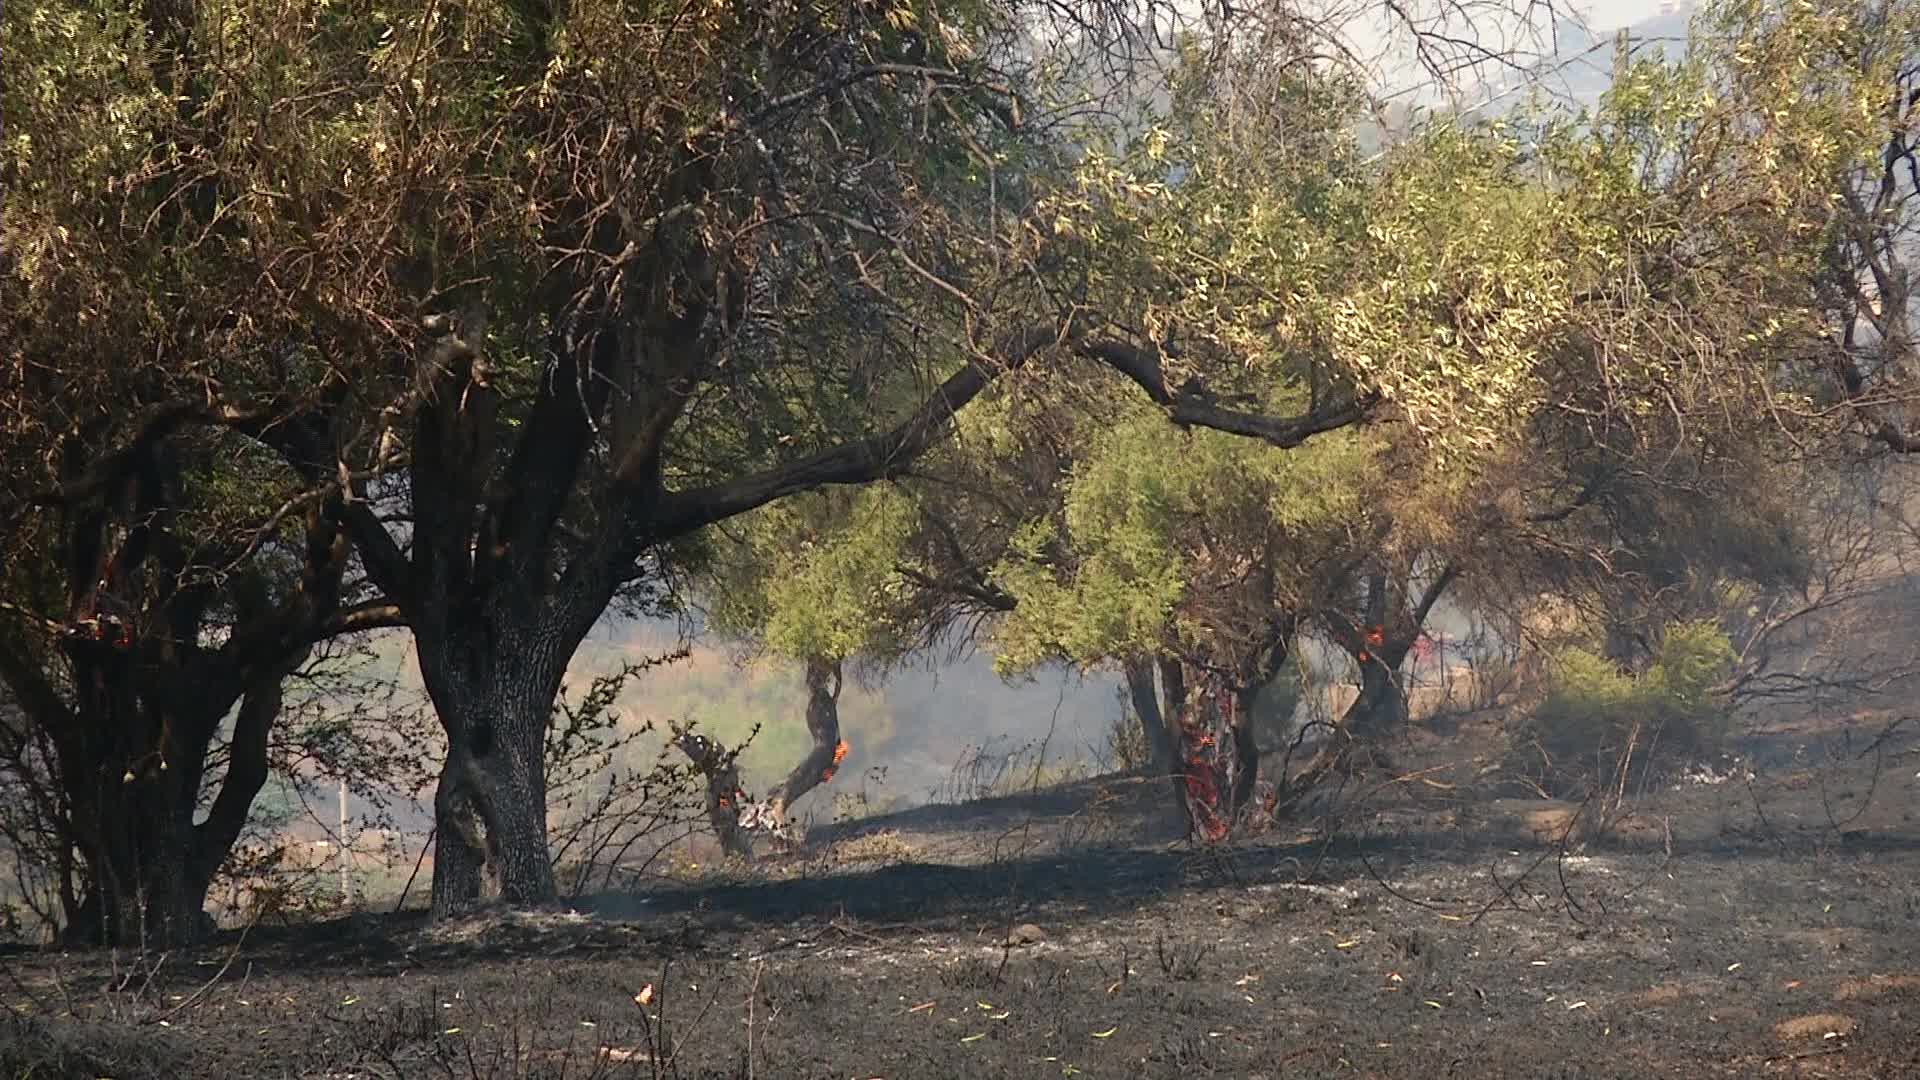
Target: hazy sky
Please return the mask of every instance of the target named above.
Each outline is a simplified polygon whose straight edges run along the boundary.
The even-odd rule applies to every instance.
[[[1586,6],[1589,25],[1593,30],[1611,30],[1638,22],[1658,14],[1662,8],[1662,0],[1596,0]]]
[[[1670,7],[1685,13],[1698,5],[1690,0],[1595,0],[1445,0],[1455,13],[1436,28],[1449,35],[1476,40],[1484,47],[1523,58],[1551,52],[1555,43],[1546,12],[1550,9],[1563,30],[1558,42],[1565,44],[1565,23],[1582,22],[1594,36],[1604,38],[1615,30],[1654,18]],[[1316,10],[1339,26],[1342,37],[1375,69],[1381,82],[1389,87],[1409,81],[1425,81],[1411,64],[1412,56],[1403,22],[1379,0],[1305,0],[1306,10]],[[1442,0],[1413,0],[1404,7],[1423,21],[1442,11]],[[1471,26],[1456,13],[1464,7],[1473,17]]]

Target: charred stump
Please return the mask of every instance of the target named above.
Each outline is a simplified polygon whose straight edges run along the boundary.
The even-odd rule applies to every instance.
[[[731,751],[718,741],[689,730],[679,732],[673,741],[705,781],[705,801],[709,822],[726,855],[751,860],[754,856],[753,848],[740,818],[747,797],[739,779],[736,751]]]

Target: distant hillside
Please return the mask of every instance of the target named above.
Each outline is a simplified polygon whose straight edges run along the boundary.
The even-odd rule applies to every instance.
[[[1615,43],[1620,30],[1589,30],[1569,20],[1556,27],[1556,50],[1525,73],[1514,73],[1482,83],[1480,96],[1501,108],[1519,102],[1528,88],[1534,86],[1553,99],[1583,107],[1594,105],[1612,84]],[[1697,10],[1695,1],[1663,3],[1659,13],[1623,27],[1634,57],[1677,56],[1684,47],[1690,22]]]

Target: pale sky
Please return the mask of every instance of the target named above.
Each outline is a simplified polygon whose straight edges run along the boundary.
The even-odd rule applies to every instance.
[[[1597,31],[1611,30],[1647,19],[1659,13],[1662,8],[1662,0],[1592,0],[1586,7],[1586,17],[1591,28]]]
[[[1569,33],[1573,21],[1584,25],[1603,53],[1609,49],[1612,31],[1673,11],[1684,16],[1698,7],[1698,0],[1400,0],[1400,10],[1410,11],[1417,19],[1428,19],[1440,12],[1453,13],[1434,27],[1444,35],[1475,40],[1488,50],[1512,57],[1521,67],[1532,67],[1553,53],[1556,45],[1565,49],[1582,41],[1582,35]],[[1381,0],[1303,0],[1303,7],[1321,12],[1374,75],[1375,86],[1391,98],[1410,94],[1410,100],[1432,104],[1444,96],[1424,69],[1417,65],[1405,25]],[[1506,85],[1513,72],[1486,63],[1475,70],[1451,76],[1452,89],[1468,103],[1486,93],[1479,81]],[[1550,3],[1558,22],[1559,36],[1552,35],[1545,11]],[[1471,25],[1458,14],[1464,9],[1474,17]],[[1598,61],[1604,67],[1611,61],[1603,54]],[[1538,4],[1539,12],[1529,10],[1529,4]]]

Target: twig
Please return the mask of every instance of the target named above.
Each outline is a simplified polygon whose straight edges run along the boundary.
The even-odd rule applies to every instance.
[[[1791,1061],[1797,1061],[1843,1053],[1849,1048],[1843,1044],[1835,1044],[1816,1050],[1801,1051],[1774,1055],[1764,1059],[1763,1063],[1768,1064]]]
[[[406,882],[393,910],[393,914],[398,914],[403,908],[411,888],[423,865],[427,853],[432,847],[437,829],[437,825],[430,829],[414,868]]]
[[[754,1013],[757,995],[764,966],[764,960],[753,964],[753,977],[748,991],[747,1008],[748,1029],[747,1034],[747,1080],[755,1080],[756,1070],[754,1053],[755,1023]]]
[[[236,958],[257,920],[257,915],[243,927],[237,940],[229,951],[225,960],[213,976],[183,1000],[165,1012],[149,1019],[149,1023],[167,1021],[194,1004],[211,988],[223,978]],[[251,972],[251,962],[247,968],[247,977]]]
[[[1363,866],[1374,880],[1388,895],[1410,905],[1433,913],[1449,920],[1457,921],[1463,916],[1443,910],[1439,905],[1412,897],[1388,882],[1382,874],[1373,866],[1364,849],[1360,847],[1358,854]]]

